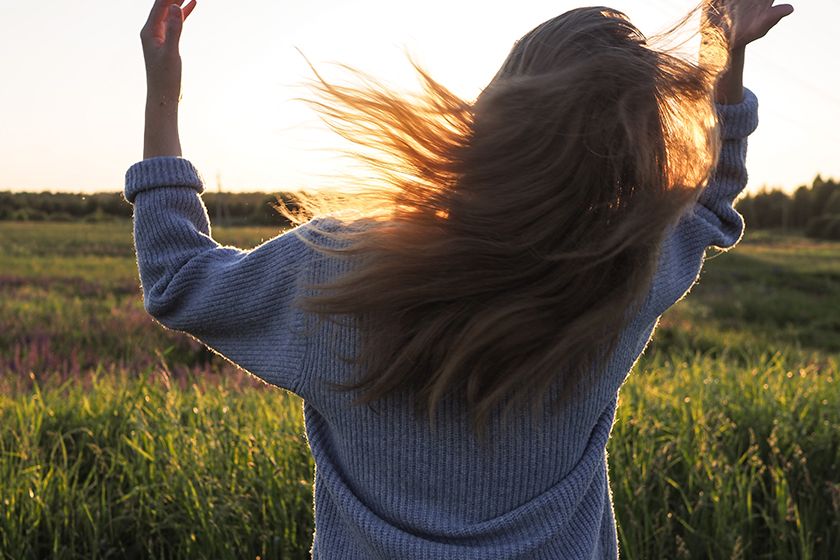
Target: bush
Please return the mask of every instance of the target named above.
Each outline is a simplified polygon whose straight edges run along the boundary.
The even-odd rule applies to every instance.
[[[805,234],[809,237],[817,239],[840,241],[840,214],[821,216],[810,220],[807,225]]]
[[[22,221],[44,221],[47,217],[45,213],[37,209],[25,208],[20,208],[11,212],[10,217],[11,220]]]

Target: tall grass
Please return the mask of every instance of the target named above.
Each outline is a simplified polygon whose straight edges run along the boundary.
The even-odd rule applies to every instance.
[[[313,467],[301,425],[301,403],[278,391],[246,390],[225,383],[203,387],[197,383],[184,387],[122,372],[98,373],[83,384],[70,380],[58,385],[42,387],[36,380],[29,390],[0,397],[0,486],[2,493],[0,512],[0,550],[7,559],[186,558],[304,558],[309,547],[313,528],[311,487]]]
[[[283,392],[224,380],[171,380],[163,370],[146,374],[112,371],[57,383],[31,382],[6,388],[0,402],[0,487],[2,491],[0,546],[4,558],[307,558],[312,528],[312,464],[303,432],[300,400]],[[622,389],[619,414],[609,447],[612,488],[623,558],[744,558],[825,559],[840,548],[840,402],[838,360],[812,361],[792,370],[801,361],[776,354],[758,358],[750,368],[698,355],[680,362],[647,363]]]
[[[703,355],[682,356],[679,362],[658,357],[645,363],[644,370],[635,373],[621,391],[618,415],[609,447],[613,492],[623,556],[631,560],[643,558],[750,558],[811,559],[832,558],[840,549],[840,365],[836,357],[822,360],[793,352],[758,355],[743,365]]]

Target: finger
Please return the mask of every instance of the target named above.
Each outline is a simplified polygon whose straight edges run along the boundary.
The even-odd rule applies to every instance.
[[[779,4],[771,7],[771,12],[776,12],[781,14],[780,19],[789,15],[794,12],[794,7],[789,4]]]
[[[197,2],[195,0],[190,1],[187,5],[183,7],[183,19],[186,20],[187,18],[192,12],[196,6]]]
[[[167,47],[177,49],[183,26],[183,13],[181,8],[175,4],[171,4],[167,12],[166,25],[166,43]]]
[[[147,27],[152,29],[163,22],[167,15],[167,7],[176,0],[156,0],[150,12],[147,22]]]
[[[781,4],[776,6],[773,6],[769,9],[767,18],[768,20],[768,30],[779,23],[781,19],[793,13],[794,9],[792,5],[786,4]]]

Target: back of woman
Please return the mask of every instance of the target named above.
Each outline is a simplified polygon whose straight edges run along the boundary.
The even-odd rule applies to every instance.
[[[758,0],[736,0],[704,6],[703,49],[696,64],[656,49],[620,12],[602,7],[572,10],[535,28],[518,41],[500,70],[476,101],[461,100],[418,68],[425,87],[422,96],[401,96],[368,81],[364,87],[337,86],[317,77],[315,105],[339,133],[361,145],[359,156],[379,173],[355,195],[353,215],[311,200],[302,202],[317,217],[249,252],[219,245],[211,238],[199,174],[181,155],[173,99],[178,99],[181,68],[176,46],[184,19],[195,5],[158,0],[143,34],[149,80],[145,158],[126,173],[126,198],[135,205],[135,238],[146,309],[167,327],[188,332],[244,369],[303,398],[307,434],[316,464],[314,558],[615,558],[618,550],[605,451],[621,385],[650,338],[660,315],[688,291],[697,278],[707,246],[732,247],[740,238],[744,224],[731,204],[746,184],[746,138],[757,126],[757,98],[740,84],[745,45],[763,35],[793,9]]]
[[[394,393],[365,406],[357,404],[352,393],[337,391],[330,385],[353,379],[353,367],[338,365],[315,349],[302,371],[307,380],[299,392],[304,399],[307,434],[316,461],[316,523],[315,558],[520,558],[566,558],[589,557],[593,551],[604,549],[594,557],[615,556],[615,530],[607,484],[605,448],[616,407],[615,390],[631,363],[614,363],[611,379],[571,400],[559,413],[530,414],[493,415],[488,419],[483,438],[473,437],[469,411],[461,398],[444,398],[433,423],[415,409],[412,392]],[[343,341],[335,349],[353,351],[354,333],[339,324],[327,324],[318,333],[317,340]],[[357,535],[348,544],[348,534]],[[549,393],[546,402],[558,395]]]

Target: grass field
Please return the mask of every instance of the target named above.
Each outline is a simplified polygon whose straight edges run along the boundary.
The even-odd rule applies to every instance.
[[[129,224],[57,224],[0,222],[0,557],[9,559],[72,558],[306,558],[311,538],[311,462],[304,438],[300,400],[248,378],[186,336],[165,331],[144,314],[140,298]],[[837,558],[840,541],[840,244],[812,242],[799,237],[752,233],[737,249],[709,259],[699,286],[663,317],[656,337],[621,392],[621,403],[610,446],[611,481],[623,558],[749,558],[810,559]],[[214,229],[219,240],[248,248],[275,234],[270,229]]]

